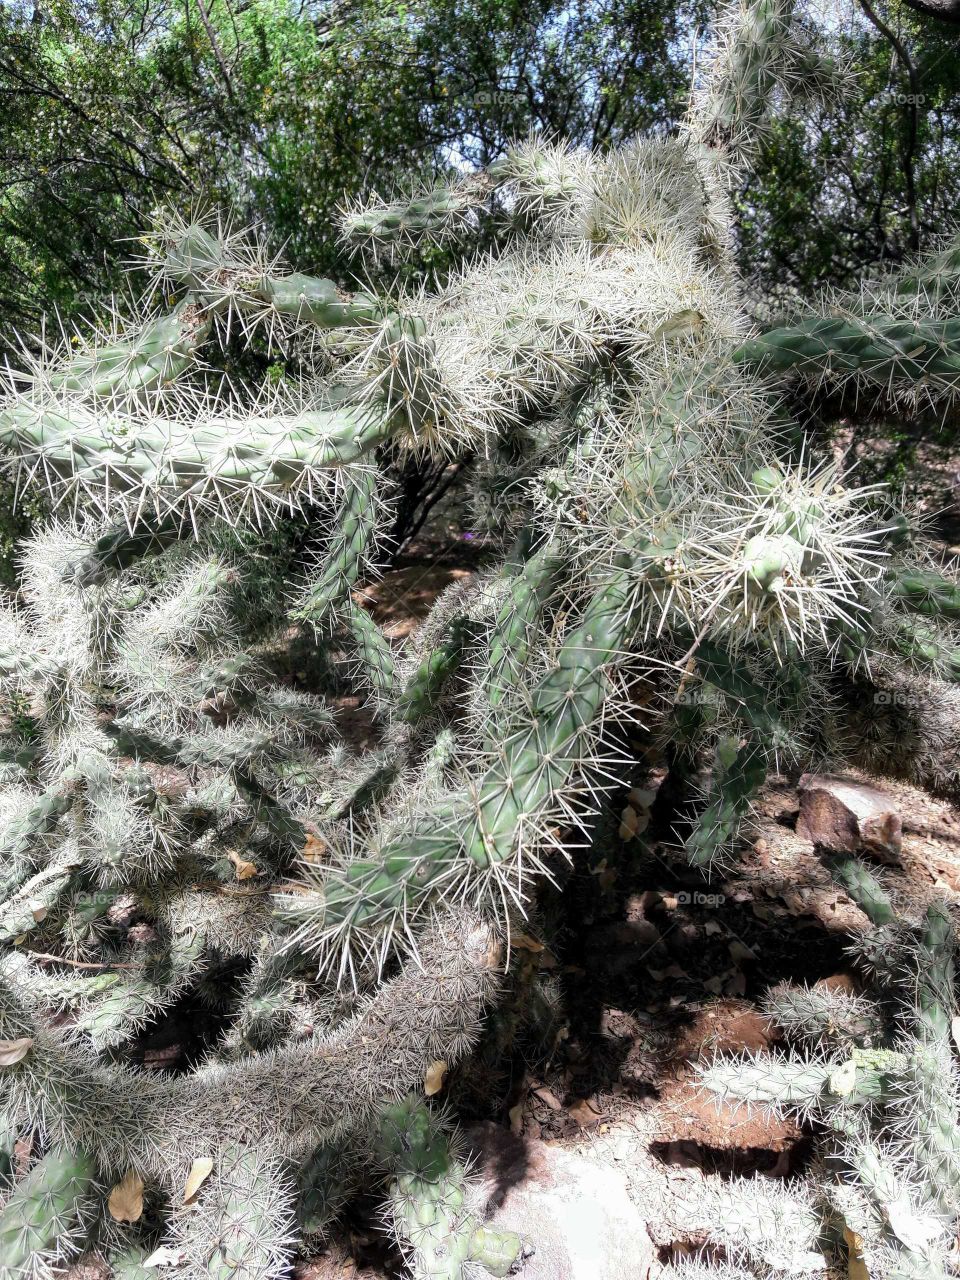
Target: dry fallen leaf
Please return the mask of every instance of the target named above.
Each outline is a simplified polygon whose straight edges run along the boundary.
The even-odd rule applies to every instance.
[[[304,861],[313,864],[317,864],[323,862],[328,851],[328,847],[325,841],[311,832],[307,832],[305,843],[301,851],[301,855]]]
[[[522,932],[517,931],[510,934],[510,943],[513,948],[526,950],[535,953],[539,953],[544,950],[545,944],[537,940]]]
[[[253,877],[258,873],[258,868],[253,862],[245,860],[235,850],[230,850],[227,855],[229,860],[233,865],[235,869],[235,876],[238,881],[244,881]]]
[[[554,1092],[548,1086],[544,1086],[532,1090],[533,1094],[553,1110],[563,1110],[563,1104]]]
[[[35,901],[30,904],[31,913],[36,923],[40,923],[45,919],[48,913],[48,907],[40,901]]]
[[[119,1222],[135,1222],[141,1217],[143,1210],[144,1181],[133,1169],[126,1173],[121,1181],[111,1189],[108,1201],[108,1209],[113,1219]]]
[[[141,1264],[146,1268],[154,1268],[167,1265],[176,1266],[184,1260],[184,1253],[165,1246],[160,1246]]]
[[[200,1187],[213,1170],[214,1161],[209,1157],[200,1157],[194,1160],[187,1178],[184,1190],[184,1204],[190,1203],[196,1195]]]
[[[752,961],[756,960],[756,953],[747,945],[737,939],[733,939],[728,945],[728,949],[732,959],[736,962],[741,961]]]
[[[448,1067],[448,1063],[444,1060],[435,1060],[428,1066],[424,1080],[424,1092],[427,1097],[433,1096],[440,1092],[443,1086]]]
[[[524,1123],[523,1112],[523,1104],[522,1101],[510,1108],[508,1113],[510,1129],[514,1134],[519,1135],[523,1132]]]
[[[871,1280],[862,1252],[862,1237],[845,1225],[843,1231],[844,1239],[848,1248],[848,1280]]]
[[[32,1037],[23,1037],[15,1040],[0,1040],[0,1067],[11,1066],[23,1060],[35,1042]]]
[[[567,1112],[581,1127],[586,1129],[594,1127],[599,1123],[602,1113],[598,1105],[593,1099],[580,1099],[566,1107]]]

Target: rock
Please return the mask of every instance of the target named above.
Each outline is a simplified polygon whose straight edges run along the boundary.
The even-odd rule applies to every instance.
[[[521,1280],[646,1280],[659,1274],[657,1255],[643,1220],[630,1198],[624,1178],[618,1173],[571,1149],[519,1137],[502,1127],[488,1122],[470,1131],[469,1138],[480,1170],[485,1176],[490,1196],[488,1225],[494,1229],[517,1231],[534,1253],[527,1258],[520,1273]]]
[[[836,776],[804,774],[800,781],[800,809],[796,832],[816,846],[836,852],[852,853],[867,852],[887,863],[898,862],[902,844],[902,821],[892,799],[883,791],[864,783]]]

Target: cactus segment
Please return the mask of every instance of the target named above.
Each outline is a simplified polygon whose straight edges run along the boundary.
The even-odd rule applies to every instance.
[[[162,260],[162,274],[172,283],[186,287],[213,313],[226,309],[260,320],[283,316],[317,328],[331,330],[370,324],[381,319],[382,307],[375,297],[362,292],[351,297],[339,289],[333,281],[280,270],[275,261],[267,261],[259,244],[236,236],[214,234],[200,223],[185,224],[174,221],[165,231],[166,253]]]
[[[184,526],[172,518],[158,520],[144,517],[131,529],[125,523],[112,527],[94,539],[69,567],[68,572],[80,587],[100,585],[106,582],[112,574],[130,567],[144,558],[158,554],[181,539],[185,532]]]
[[[706,806],[698,816],[684,846],[684,854],[694,867],[709,868],[722,857],[736,839],[752,801],[767,776],[767,754],[763,744],[750,737],[741,745],[735,738],[724,738],[717,745],[715,763]]]
[[[94,1188],[94,1167],[90,1159],[61,1148],[54,1148],[48,1152],[16,1186],[0,1213],[0,1280],[22,1280],[46,1263],[64,1258],[81,1225],[87,1200]]]
[[[960,585],[936,573],[905,570],[893,576],[893,593],[895,598],[905,603],[908,608],[926,616],[956,620],[960,619]]]
[[[390,1171],[390,1188],[385,1214],[415,1280],[466,1280],[480,1268],[497,1278],[509,1275],[522,1256],[522,1242],[514,1232],[496,1232],[482,1226],[468,1169],[456,1156],[438,1120],[420,1100],[412,1096],[384,1111],[380,1124],[379,1143],[381,1161]]]
[[[308,622],[318,629],[326,624],[331,615],[346,604],[350,591],[357,583],[376,536],[379,516],[378,497],[381,478],[374,468],[360,470],[350,485],[340,513],[339,526],[319,565],[317,575],[312,575],[293,603],[290,616],[295,620]]]
[[[209,320],[195,298],[189,297],[170,313],[147,321],[127,339],[91,345],[89,350],[71,354],[55,368],[41,371],[36,375],[37,389],[66,398],[121,403],[144,395],[172,381],[195,362],[198,348],[209,335]]]
[[[900,772],[960,795],[957,573],[882,495],[814,462],[789,409],[799,375],[818,408],[861,395],[948,407],[960,388],[960,264],[956,242],[755,335],[734,261],[730,198],[784,99],[835,80],[812,23],[794,0],[731,0],[683,130],[593,152],[537,137],[511,147],[488,171],[346,210],[343,231],[376,254],[376,293],[288,269],[265,238],[167,213],[146,237],[150,313],[11,374],[0,403],[0,450],[26,483],[75,512],[27,540],[0,621],[0,1140],[0,1280],[42,1280],[81,1243],[106,1250],[132,1276],[158,1269],[139,1250],[151,1241],[182,1280],[279,1280],[355,1189],[366,1192],[379,1146],[391,1224],[415,1276],[452,1280],[507,1274],[523,1260],[518,1239],[485,1227],[475,1182],[438,1116],[411,1095],[473,1053],[448,1095],[494,1080],[520,1024],[552,1048],[556,1030],[516,926],[540,905],[535,891],[585,839],[594,870],[621,868],[636,850],[648,772],[668,756],[656,816],[670,819],[706,783],[683,847],[693,875],[708,875],[741,835],[768,768],[813,769],[827,759]],[[836,1164],[821,1166],[825,1215],[860,1239],[870,1274],[905,1280],[948,1273],[960,1199],[954,938],[944,910],[902,922],[878,877],[856,859],[828,864],[873,926],[854,940],[863,992],[775,991],[768,1009],[800,1049],[708,1067],[704,1083],[725,1097],[808,1118]],[[466,478],[479,502],[469,521],[478,567],[445,592],[408,639],[360,598],[384,527],[389,468],[424,463],[437,499]],[[802,1189],[750,1196],[701,1180],[723,1220],[708,1242],[732,1269],[748,1255],[779,1275],[798,1270],[767,1238],[800,1202],[803,1271],[823,1270],[811,1165]],[[92,1184],[143,1178],[146,1220],[121,1228]],[[177,1071],[146,1071],[146,1034],[166,1017],[186,1029]],[[241,367],[265,372],[258,390],[214,374],[237,366],[235,331],[257,343]],[[43,1159],[24,1179],[8,1151],[30,1134]],[[324,695],[302,692],[311,645]],[[281,585],[303,573],[285,617]],[[387,271],[409,249],[421,259]]]
[[[420,662],[396,698],[396,713],[400,719],[412,724],[427,716],[433,709],[446,683],[459,666],[470,631],[467,619],[455,618],[450,624],[444,637]]]
[[[359,661],[361,674],[379,706],[388,706],[392,701],[395,673],[395,662],[390,642],[366,609],[348,598],[343,610],[343,620],[355,648]]]
[[[398,252],[408,246],[414,248],[424,243],[433,244],[455,239],[470,229],[491,185],[486,175],[482,174],[416,191],[406,198],[387,200],[374,196],[345,208],[340,216],[340,234],[343,241],[376,251]]]
[[[564,556],[549,544],[532,556],[512,577],[492,628],[488,648],[489,673],[486,677],[485,700],[487,706],[494,714],[506,706],[511,695],[519,689],[530,656],[536,623],[554,591],[564,563]]]
[[[737,346],[731,357],[735,364],[765,374],[795,372],[823,380],[853,375],[869,386],[883,390],[889,387],[927,385],[948,396],[960,390],[960,319],[921,321],[891,317],[823,316],[813,315],[792,325],[768,331]]]
[[[189,1205],[174,1218],[173,1249],[184,1257],[184,1273],[192,1280],[265,1280],[283,1274],[294,1242],[293,1187],[284,1161],[260,1149],[230,1145],[215,1155],[212,1172],[200,1189],[194,1205]]]
[[[140,518],[145,512],[161,520],[177,512],[183,518],[200,511],[263,513],[275,505],[294,510],[322,490],[324,473],[357,460],[390,435],[393,428],[373,409],[340,407],[272,417],[233,419],[215,414],[189,424],[152,415],[98,413],[77,402],[66,401],[55,407],[22,403],[0,411],[0,446],[15,454],[28,475],[42,474],[57,500],[75,496],[91,500],[106,510],[116,505]]]
[[[889,897],[878,880],[859,859],[838,855],[827,859],[826,864],[831,875],[846,891],[875,926],[892,925],[897,917]]]

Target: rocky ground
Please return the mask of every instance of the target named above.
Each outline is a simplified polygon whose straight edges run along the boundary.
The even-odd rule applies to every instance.
[[[821,841],[857,850],[877,865],[894,896],[909,901],[937,896],[960,906],[960,811],[911,787],[849,773],[837,778],[804,779],[801,786],[776,778],[765,791],[758,807],[756,835],[734,874],[707,887],[679,874],[675,864],[638,836],[626,870],[579,865],[564,890],[579,927],[561,927],[556,944],[536,951],[537,962],[555,972],[564,995],[562,1021],[550,1059],[510,1079],[498,1114],[474,1125],[467,1135],[487,1182],[494,1222],[520,1230],[536,1248],[523,1273],[530,1280],[639,1280],[670,1275],[672,1261],[690,1253],[720,1262],[741,1235],[744,1196],[756,1218],[780,1215],[782,1254],[765,1260],[795,1275],[824,1273],[803,1176],[815,1157],[816,1132],[760,1113],[718,1105],[697,1086],[696,1064],[716,1054],[770,1051],[778,1038],[757,1006],[768,986],[784,981],[856,986],[857,979],[844,951],[852,936],[868,924],[858,907],[830,880],[817,853]],[[302,1280],[355,1276],[373,1280],[397,1274],[360,1215],[323,1255],[300,1268]],[[536,950],[541,940],[528,936],[521,945]]]

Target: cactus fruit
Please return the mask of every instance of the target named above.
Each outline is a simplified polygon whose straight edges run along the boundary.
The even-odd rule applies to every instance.
[[[694,803],[679,856],[704,874],[734,853],[766,774],[845,754],[960,795],[958,584],[877,489],[855,489],[835,466],[814,464],[789,419],[790,380],[950,406],[956,394],[958,268],[955,243],[760,333],[751,332],[731,252],[730,185],[756,154],[780,97],[832,83],[836,74],[792,0],[735,0],[679,136],[642,139],[596,154],[535,138],[512,147],[485,172],[345,210],[342,237],[388,263],[442,243],[450,269],[440,286],[405,292],[406,268],[383,296],[289,270],[258,236],[166,214],[144,238],[153,287],[139,318],[26,360],[0,401],[0,447],[19,477],[75,511],[23,547],[18,597],[0,610],[0,1040],[15,1047],[0,1068],[3,1134],[32,1135],[41,1160],[24,1176],[0,1159],[0,1177],[13,1183],[0,1231],[13,1231],[29,1275],[89,1237],[136,1276],[156,1238],[181,1255],[184,1280],[227,1273],[272,1280],[381,1163],[393,1227],[414,1272],[455,1278],[504,1273],[521,1260],[516,1241],[485,1231],[466,1168],[415,1091],[438,1061],[454,1065],[478,1043],[484,1009],[500,996],[507,937],[577,839],[610,840],[609,792],[637,772],[636,743],[665,747],[672,769],[662,794]],[[832,1197],[891,1276],[931,1274],[956,1205],[955,1084],[944,1046],[952,1017],[952,957],[942,914],[905,931],[883,886],[861,863],[837,861],[832,870],[875,927],[859,951],[872,980],[908,992],[899,1035],[882,1001],[773,993],[770,1009],[809,1052],[711,1069],[707,1082],[733,1095],[808,1113],[832,1127],[853,1181]],[[480,501],[492,561],[442,595],[412,639],[389,636],[362,602],[386,524],[386,465],[405,452],[463,463]],[[373,716],[369,750],[337,740],[337,710],[270,677],[261,616],[250,617],[248,583],[266,558],[289,593],[270,621],[303,627],[325,660],[344,653]],[[132,1066],[142,1034],[186,1002],[214,1008],[223,1035],[198,1039],[177,1075],[151,1075]],[[236,333],[296,359],[274,388],[215,387],[204,354]],[[105,1220],[102,1189],[131,1173],[151,1196],[151,1227],[121,1232]],[[193,1205],[182,1207],[184,1183],[195,1160],[211,1165]],[[46,1226],[30,1217],[39,1196],[54,1207]],[[270,539],[303,524],[281,557]]]

